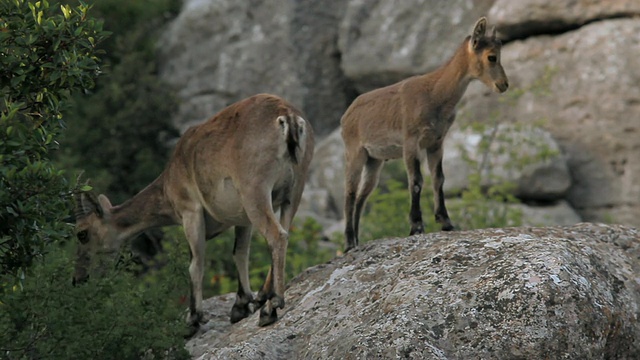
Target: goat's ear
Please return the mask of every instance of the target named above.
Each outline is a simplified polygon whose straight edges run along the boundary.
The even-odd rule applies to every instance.
[[[470,44],[474,50],[475,49],[476,49],[478,45],[480,39],[484,36],[485,36],[487,24],[487,21],[485,17],[481,17],[476,23],[474,26],[471,36]]]
[[[100,194],[98,197],[98,201],[104,216],[104,213],[109,213],[111,208],[112,208],[112,205],[110,201],[104,194]]]

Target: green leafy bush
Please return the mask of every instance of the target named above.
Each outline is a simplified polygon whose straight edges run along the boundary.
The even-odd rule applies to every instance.
[[[49,244],[65,236],[69,230],[62,220],[68,213],[67,201],[68,187],[61,171],[56,168],[50,160],[51,152],[58,148],[57,140],[63,128],[62,113],[70,93],[91,88],[100,70],[97,45],[106,36],[101,23],[87,16],[88,6],[82,5],[74,8],[67,6],[50,6],[47,1],[30,2],[22,0],[12,0],[0,2],[0,89],[3,99],[0,105],[0,285],[12,283],[16,278],[23,278],[25,269],[29,267],[34,259],[40,258]]]
[[[58,140],[65,127],[62,114],[67,114],[70,95],[90,90],[101,71],[98,45],[107,37],[101,23],[88,15],[89,7],[83,4],[74,7],[41,1],[8,0],[0,2],[0,86],[3,98],[0,108],[0,359],[141,359],[187,359],[183,337],[186,330],[182,313],[188,283],[184,268],[172,267],[181,261],[169,261],[162,271],[141,281],[123,270],[126,266],[114,270],[81,286],[71,286],[72,263],[70,250],[62,247],[72,228],[62,220],[70,214],[70,189],[62,173],[51,161],[51,156],[58,147]]]
[[[72,286],[69,275],[72,270],[72,263],[64,249],[57,248],[52,250],[46,261],[33,266],[21,289],[5,293],[0,304],[0,359],[79,359],[188,359],[183,338],[187,331],[184,319],[185,306],[179,303],[188,289],[185,271],[172,266],[180,261],[169,261],[165,267],[142,281],[121,268],[110,271],[102,278],[94,279],[79,286]]]

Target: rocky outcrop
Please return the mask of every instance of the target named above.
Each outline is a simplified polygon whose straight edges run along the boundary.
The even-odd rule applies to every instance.
[[[500,96],[490,94],[480,83],[473,83],[462,100],[457,122],[540,123],[558,143],[566,159],[566,169],[553,162],[545,171],[556,174],[569,172],[571,183],[567,190],[564,174],[559,182],[523,183],[520,188],[533,190],[522,197],[549,197],[539,192],[542,186],[553,186],[586,220],[614,222],[640,226],[640,124],[640,62],[636,49],[640,48],[640,2],[632,0],[578,0],[567,3],[548,0],[495,0],[465,1],[409,0],[398,2],[371,0],[294,0],[238,1],[187,0],[181,13],[168,29],[159,46],[162,76],[177,89],[181,100],[177,122],[183,128],[212,114],[234,101],[259,92],[270,92],[283,96],[304,110],[320,139],[327,136],[339,126],[339,119],[349,104],[359,93],[420,73],[432,70],[448,59],[480,15],[486,15],[504,40],[502,62],[511,82],[511,90]],[[335,213],[341,213],[341,196],[332,189],[312,186],[314,193],[304,195],[316,199],[315,208],[329,208]],[[339,169],[334,173],[325,172],[323,182],[340,182]],[[453,172],[447,169],[448,186],[454,186]],[[324,193],[333,197],[323,200]]]
[[[370,242],[359,249],[333,261],[309,269],[291,281],[285,294],[286,306],[280,313],[280,320],[270,327],[258,328],[257,313],[234,325],[229,323],[228,314],[234,299],[233,293],[205,301],[205,309],[210,319],[206,332],[189,341],[187,346],[194,359],[356,359],[383,358],[420,359],[636,359],[640,357],[640,310],[640,233],[631,227],[583,224],[568,227],[491,229],[466,232],[438,233]]]

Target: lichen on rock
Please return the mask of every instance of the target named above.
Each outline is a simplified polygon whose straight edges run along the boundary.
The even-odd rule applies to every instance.
[[[189,342],[188,347],[196,359],[285,358],[308,359],[359,359],[382,358],[425,359],[519,359],[552,358],[598,359],[605,358],[632,359],[640,356],[638,309],[640,297],[640,233],[635,228],[584,223],[565,227],[492,229],[447,233],[437,233],[372,241],[349,253],[328,263],[311,268],[292,280],[285,294],[287,304],[276,324],[260,329],[251,318],[234,325],[229,324],[227,314],[232,304],[233,294],[209,299],[205,304],[211,318],[207,332]]]

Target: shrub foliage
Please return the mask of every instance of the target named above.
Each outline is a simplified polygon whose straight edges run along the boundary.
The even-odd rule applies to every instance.
[[[107,35],[102,29],[102,23],[87,16],[88,7],[83,5],[73,8],[69,6],[49,6],[47,1],[30,2],[22,0],[8,0],[0,2],[0,89],[3,98],[0,111],[0,276],[21,276],[34,260],[42,256],[48,244],[63,236],[67,231],[62,220],[67,215],[67,185],[62,173],[51,162],[51,152],[58,148],[57,138],[63,128],[62,113],[65,102],[71,93],[91,88],[100,70],[97,45]]]
[[[0,306],[0,359],[145,359],[189,359],[188,354],[184,348],[183,337],[187,329],[181,312],[185,307],[180,304],[181,295],[188,289],[184,271],[173,267],[171,262],[159,272],[149,276],[146,282],[121,269],[114,269],[99,279],[95,279],[79,286],[72,286],[69,276],[72,263],[63,249],[55,249],[46,262],[34,266],[25,280],[23,290],[6,293]]]
[[[3,98],[0,104],[0,358],[7,359],[184,359],[189,357],[184,348],[184,317],[180,314],[186,305],[180,303],[188,284],[183,267],[172,267],[185,261],[170,261],[162,271],[141,281],[122,269],[131,266],[121,266],[81,286],[71,286],[72,262],[67,243],[72,228],[63,221],[70,212],[72,190],[59,169],[52,163],[52,156],[59,147],[58,141],[67,125],[78,125],[65,122],[72,96],[89,92],[104,69],[99,57],[102,53],[98,47],[109,34],[102,29],[102,22],[88,15],[90,7],[82,3],[73,6],[44,1],[5,0],[0,2],[0,89]],[[121,1],[124,5],[137,2]]]

